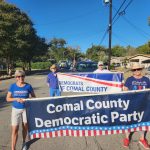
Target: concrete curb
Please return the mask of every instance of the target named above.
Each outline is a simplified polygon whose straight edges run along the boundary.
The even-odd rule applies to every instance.
[[[13,76],[11,77],[0,77],[0,82],[1,80],[5,80],[10,79],[15,77]]]

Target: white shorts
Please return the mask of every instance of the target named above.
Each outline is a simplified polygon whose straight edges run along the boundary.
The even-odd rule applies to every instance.
[[[20,121],[22,120],[23,123],[27,123],[26,110],[24,109],[18,109],[13,107],[12,109],[11,120],[11,125],[14,126],[19,125]]]

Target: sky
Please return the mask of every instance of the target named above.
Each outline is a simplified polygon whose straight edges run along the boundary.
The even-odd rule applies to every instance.
[[[40,37],[45,38],[47,42],[54,38],[62,38],[66,40],[67,44],[66,46],[70,46],[74,48],[80,47],[82,53],[84,52],[93,45],[99,45],[103,46],[108,47],[108,36],[107,29],[109,21],[109,5],[104,4],[102,0],[6,0],[6,2],[13,4],[20,8],[23,12],[27,13],[30,18],[34,24],[34,28],[36,29],[37,33]],[[123,46],[129,46],[137,47],[146,43],[150,40],[150,27],[148,24],[148,18],[150,15],[150,0],[112,0],[113,23],[112,28],[112,46],[118,45]],[[116,13],[122,4],[124,4],[122,8],[119,12],[123,12],[125,10],[123,14],[119,16],[118,13]]]

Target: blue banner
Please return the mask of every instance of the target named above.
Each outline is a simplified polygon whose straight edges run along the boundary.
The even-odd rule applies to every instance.
[[[36,138],[46,138],[60,136],[91,136],[111,134],[123,133],[127,132],[145,130],[149,130],[150,122],[150,90],[144,90],[139,91],[121,92],[113,94],[91,95],[78,96],[66,97],[42,98],[39,100],[36,99],[32,100],[28,100],[25,102],[26,106],[28,124],[29,128],[29,132],[31,139]]]

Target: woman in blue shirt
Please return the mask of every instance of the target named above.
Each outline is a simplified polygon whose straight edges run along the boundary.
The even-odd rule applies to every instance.
[[[60,96],[61,94],[61,92],[59,88],[59,82],[57,76],[57,66],[54,64],[50,67],[51,73],[48,74],[47,79],[47,84],[50,89],[49,88],[50,96],[54,97],[52,96]]]
[[[25,142],[27,134],[28,129],[27,125],[27,121],[26,114],[25,105],[24,103],[26,98],[29,98],[31,94],[31,97],[35,97],[35,95],[32,86],[24,81],[25,77],[25,72],[21,70],[16,70],[15,74],[16,82],[17,83],[12,84],[9,89],[6,98],[8,102],[12,102],[12,108],[11,123],[12,127],[11,142],[11,150],[15,150],[16,149],[16,145],[18,136],[19,125],[21,118],[22,120],[22,125],[23,133],[22,131],[23,137],[23,150],[27,149]]]
[[[140,64],[136,63],[132,66],[131,70],[133,73],[133,75],[131,77],[127,78],[127,79],[124,85],[124,89],[125,91],[130,90],[140,90],[150,88],[150,79],[142,75],[142,71],[143,67]],[[139,142],[145,149],[150,149],[150,145],[149,147],[147,140],[145,138],[145,131],[140,131],[141,136]],[[126,137],[123,142],[124,142],[124,147],[128,147],[130,142],[129,138],[131,134],[130,133],[126,133]]]

